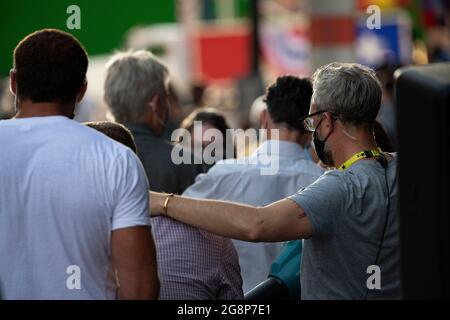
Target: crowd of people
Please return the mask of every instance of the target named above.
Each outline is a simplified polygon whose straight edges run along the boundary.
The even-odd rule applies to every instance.
[[[0,299],[151,299],[190,300],[239,299],[267,278],[277,258],[286,250],[285,241],[294,240],[296,251],[292,259],[297,272],[292,277],[303,299],[401,299],[397,197],[397,162],[389,136],[377,120],[382,102],[382,86],[373,70],[360,64],[332,63],[321,67],[309,78],[287,75],[278,77],[267,89],[258,109],[259,128],[266,135],[254,152],[236,160],[236,147],[225,117],[214,109],[204,108],[194,111],[181,124],[182,134],[173,143],[162,138],[169,121],[171,90],[169,68],[148,51],[119,52],[108,62],[103,97],[115,121],[79,123],[73,119],[87,88],[88,55],[80,42],[70,34],[55,29],[45,29],[31,34],[21,40],[14,51],[14,64],[10,74],[10,87],[15,99],[15,117],[0,121],[0,282]],[[214,163],[197,158],[196,146],[205,150],[217,145],[212,154]],[[188,160],[178,163],[174,158]]]

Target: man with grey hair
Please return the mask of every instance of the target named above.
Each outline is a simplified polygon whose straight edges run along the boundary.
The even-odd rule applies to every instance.
[[[165,129],[169,115],[169,70],[162,62],[149,52],[141,50],[117,53],[107,65],[107,74],[104,86],[104,99],[116,121],[127,126],[133,134],[138,150],[138,155],[144,165],[149,181],[151,190],[161,191],[180,194],[194,182],[196,176],[203,171],[202,165],[192,164],[174,164],[171,159],[172,145],[161,137]]]
[[[373,126],[381,101],[381,87],[373,70],[359,64],[331,63],[318,69],[313,76],[313,94],[309,115],[301,119],[305,129],[313,132],[314,143],[319,157],[327,165],[338,169],[328,171],[312,184],[291,197],[262,207],[256,207],[221,201],[197,200],[181,197],[169,197],[164,194],[151,192],[151,207],[152,215],[159,213],[211,232],[238,239],[252,241],[281,241],[305,238],[301,272],[302,299],[401,299],[398,225],[398,187],[396,154],[388,154],[379,149],[375,140]]]
[[[148,52],[142,51],[129,52],[116,55],[108,65],[105,87],[105,99],[116,120],[126,125],[134,135],[139,157],[142,161],[148,177],[151,190],[158,190],[175,194],[180,194],[193,183],[196,175],[200,172],[201,166],[185,164],[175,165],[171,159],[172,145],[160,138],[168,118],[168,69],[156,58]],[[152,218],[152,228],[156,246],[161,287],[160,292],[160,299],[167,300],[241,299],[243,295],[241,287],[242,281],[240,274],[238,257],[231,240],[211,234],[164,217]]]

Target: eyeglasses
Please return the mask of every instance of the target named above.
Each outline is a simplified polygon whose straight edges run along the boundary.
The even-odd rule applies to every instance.
[[[300,121],[303,127],[306,131],[313,132],[316,130],[316,126],[314,122],[314,116],[327,112],[329,112],[331,115],[333,119],[337,119],[337,118],[334,114],[329,111],[325,110],[322,110],[308,115],[300,119]]]

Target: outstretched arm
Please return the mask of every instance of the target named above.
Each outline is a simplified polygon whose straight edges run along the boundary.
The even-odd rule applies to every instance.
[[[264,207],[254,207],[236,203],[214,200],[200,200],[179,196],[175,196],[169,199],[167,210],[167,215],[172,218],[207,231],[227,237],[246,241],[259,242],[275,242],[306,238],[312,236],[312,227],[302,208],[289,199],[280,200]],[[154,216],[163,214],[163,206],[168,194],[150,192],[151,215]]]

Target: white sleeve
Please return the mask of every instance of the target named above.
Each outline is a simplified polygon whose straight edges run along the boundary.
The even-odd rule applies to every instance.
[[[141,163],[137,157],[133,154],[131,150],[127,150],[126,153],[122,153],[113,165],[114,169],[114,176],[115,188],[113,193],[115,206],[112,217],[112,230],[138,226],[150,226],[149,205],[149,196],[148,192],[149,188],[147,177]]]

